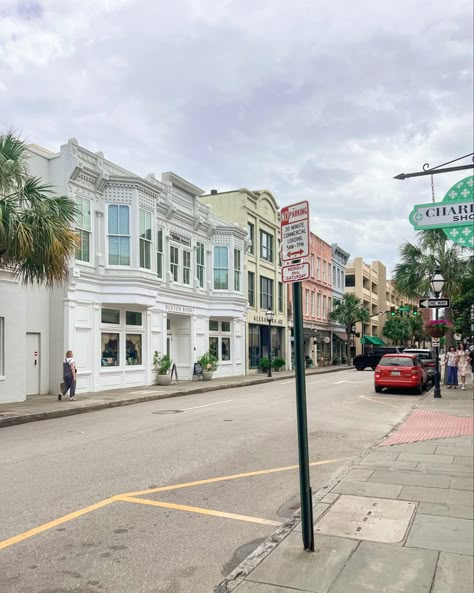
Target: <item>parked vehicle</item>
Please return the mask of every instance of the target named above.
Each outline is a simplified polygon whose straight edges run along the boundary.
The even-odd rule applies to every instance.
[[[375,369],[374,378],[374,388],[376,393],[381,393],[383,388],[405,388],[415,389],[418,394],[422,394],[428,383],[428,376],[426,371],[419,359],[415,354],[404,354],[388,354],[382,357]]]
[[[382,357],[386,354],[395,353],[400,353],[404,350],[405,346],[389,346],[387,347],[382,347],[374,348],[370,350],[365,353],[355,356],[353,363],[355,367],[358,371],[361,371],[368,367],[372,368],[374,370]]]
[[[434,384],[434,379],[436,372],[436,359],[434,351],[430,349],[422,349],[408,348],[403,351],[404,354],[415,354],[422,364],[426,371],[429,379]]]

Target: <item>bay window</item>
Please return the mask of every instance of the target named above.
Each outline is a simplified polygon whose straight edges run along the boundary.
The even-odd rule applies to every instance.
[[[196,273],[198,281],[199,287],[204,288],[204,273],[205,257],[204,244],[199,242],[198,241],[196,248]]]
[[[178,247],[171,245],[170,248],[170,270],[172,277],[173,282],[178,282],[179,278],[179,251]]]
[[[109,265],[119,265],[130,266],[130,230],[129,209],[129,205],[108,205],[108,235],[109,257]]]
[[[151,212],[140,208],[139,213],[139,240],[140,262],[140,268],[151,269],[151,260],[152,238],[152,226],[151,222],[152,216]]]
[[[182,250],[183,260],[183,284],[186,285],[190,285],[191,283],[191,252],[186,250]]]
[[[240,292],[241,266],[241,251],[237,249],[234,249],[234,289],[236,292]]]
[[[214,290],[228,290],[228,248],[224,246],[214,246]]]
[[[75,200],[78,211],[75,222],[75,232],[78,239],[75,258],[80,261],[90,262],[91,225],[91,202],[88,198],[76,197]]]
[[[157,274],[158,278],[163,279],[164,258],[163,241],[163,231],[161,228],[157,233]]]

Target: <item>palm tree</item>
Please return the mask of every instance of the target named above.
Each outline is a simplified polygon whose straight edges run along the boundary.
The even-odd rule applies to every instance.
[[[77,243],[73,226],[77,211],[74,201],[66,197],[52,196],[51,187],[42,183],[40,179],[29,174],[27,163],[27,145],[11,131],[0,136],[0,268],[7,268],[25,283],[43,283],[50,286],[64,282],[67,278],[67,265],[69,258],[73,256]]]
[[[343,295],[342,299],[334,302],[334,309],[330,315],[330,319],[343,326],[344,326],[348,340],[346,343],[346,356],[347,364],[350,365],[349,339],[352,331],[352,326],[358,322],[367,323],[369,320],[369,311],[363,306],[362,301],[353,294],[348,293]]]
[[[410,298],[422,297],[430,294],[430,280],[436,268],[439,269],[444,278],[443,296],[453,299],[459,296],[462,289],[463,280],[468,273],[469,268],[466,257],[468,250],[450,242],[441,229],[432,229],[418,232],[416,244],[404,243],[400,248],[400,262],[395,266],[394,275],[395,286],[398,292]],[[446,318],[451,320],[452,316],[451,309],[447,308],[445,314]],[[452,340],[452,330],[448,335],[448,342]]]

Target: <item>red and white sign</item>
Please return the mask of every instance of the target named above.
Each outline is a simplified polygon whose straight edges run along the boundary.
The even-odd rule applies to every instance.
[[[310,266],[308,262],[302,262],[300,263],[282,266],[282,281],[285,283],[293,283],[301,281],[310,278]]]
[[[282,208],[281,213],[281,261],[291,261],[307,257],[309,253],[309,205],[307,201],[298,203]]]

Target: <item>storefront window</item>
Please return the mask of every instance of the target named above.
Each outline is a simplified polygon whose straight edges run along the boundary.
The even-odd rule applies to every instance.
[[[105,332],[101,334],[101,366],[105,367],[112,366],[119,366],[119,333],[105,333]]]
[[[120,322],[120,310],[104,308],[102,308],[101,313],[101,323],[115,324],[119,324]]]
[[[141,326],[142,324],[142,312],[126,311],[126,325]]]
[[[213,336],[209,337],[209,352],[215,356],[215,357],[219,358],[219,354],[218,345],[219,338],[217,337]]]
[[[229,321],[209,320],[209,351],[222,361],[231,361],[231,338],[228,336],[231,331],[231,322]]]
[[[251,324],[248,328],[249,342],[249,364],[250,368],[256,368],[258,365],[260,357],[260,329],[258,325]]]
[[[142,334],[126,334],[126,366],[142,365]]]
[[[210,319],[209,322],[209,331],[216,332],[217,332],[219,328],[218,322],[219,321]]]
[[[221,338],[221,357],[223,361],[227,361],[230,360],[230,338],[223,338],[225,337]]]
[[[229,332],[231,331],[230,322],[228,321],[222,321],[221,328],[222,332]]]

